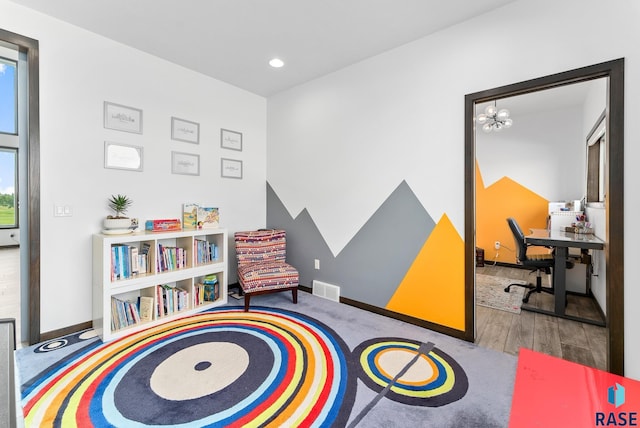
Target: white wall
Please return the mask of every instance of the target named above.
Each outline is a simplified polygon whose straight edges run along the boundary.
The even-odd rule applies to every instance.
[[[268,103],[268,180],[291,214],[296,215],[306,206],[334,254],[338,253],[401,180],[405,178],[434,220],[447,213],[460,235],[464,238],[464,95],[622,57],[626,57],[625,108],[626,121],[625,178],[626,183],[638,182],[640,146],[632,143],[640,138],[640,122],[632,120],[640,113],[639,78],[637,41],[640,36],[640,3],[623,0],[604,2],[593,0],[538,1],[522,0],[428,37],[419,40],[269,98]],[[640,322],[640,314],[635,308],[640,301],[640,290],[635,284],[632,259],[634,243],[640,238],[640,230],[627,226],[625,244],[629,259],[625,273],[625,372],[629,377],[640,378],[640,336],[631,332]],[[626,218],[639,211],[640,201],[628,185],[625,200]]]
[[[91,320],[91,235],[100,230],[102,218],[109,214],[106,202],[110,194],[125,193],[135,202],[128,215],[141,219],[180,217],[182,202],[196,201],[220,207],[221,226],[233,231],[246,228],[263,227],[265,222],[266,138],[266,102],[263,98],[6,1],[0,0],[0,28],[39,40],[40,56],[41,266],[41,331],[46,332]],[[142,146],[144,150],[144,172],[133,172],[103,168],[103,145],[105,140]],[[104,100],[143,109],[143,135],[104,129],[103,124],[103,104]],[[170,121],[171,115],[200,123],[200,145],[170,140]],[[199,177],[171,174],[171,150],[200,154],[201,172]],[[244,180],[220,179],[220,156],[244,161]],[[220,127],[243,132],[243,150],[239,152],[220,149]],[[53,217],[54,205],[72,206],[72,217]]]
[[[518,115],[517,111],[512,113],[514,124],[511,128],[498,132],[485,133],[479,129],[476,130],[476,156],[484,183],[487,187],[506,176],[514,180],[549,201],[580,200],[584,193],[584,156],[585,146],[582,133],[582,110],[580,106],[571,107]],[[509,107],[508,100],[500,104]]]

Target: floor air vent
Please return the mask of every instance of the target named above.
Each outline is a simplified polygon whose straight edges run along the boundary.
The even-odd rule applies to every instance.
[[[314,295],[334,301],[339,302],[340,294],[340,287],[338,286],[314,280],[312,284],[313,294]]]

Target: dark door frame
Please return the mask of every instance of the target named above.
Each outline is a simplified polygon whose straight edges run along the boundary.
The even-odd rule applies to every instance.
[[[28,156],[28,181],[27,186],[28,212],[27,239],[20,240],[28,246],[29,260],[29,271],[28,275],[29,287],[29,344],[34,344],[40,342],[40,156],[39,101],[39,44],[37,40],[4,30],[0,28],[0,39],[17,46],[20,52],[27,55],[27,69],[28,80],[27,84],[28,100],[28,140],[27,144]],[[21,264],[26,262],[21,258]]]
[[[606,128],[607,137],[606,210],[606,228],[607,238],[604,251],[606,264],[606,306],[608,334],[608,348],[607,353],[608,371],[620,375],[624,375],[624,188],[624,57],[615,60],[471,94],[465,95],[465,308],[465,339],[475,341],[475,160],[475,137],[474,108],[475,104],[605,77],[608,78]]]

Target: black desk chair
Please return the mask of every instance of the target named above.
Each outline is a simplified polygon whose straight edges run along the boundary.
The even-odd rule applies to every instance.
[[[524,234],[514,218],[507,218],[507,221],[513,234],[516,246],[516,258],[517,264],[532,268],[532,272],[537,272],[536,284],[522,284],[514,283],[507,286],[504,291],[509,293],[511,286],[517,286],[529,289],[521,301],[527,303],[531,294],[535,292],[538,293],[544,292],[554,295],[553,278],[551,282],[551,287],[542,287],[542,279],[541,274],[543,270],[547,274],[551,274],[551,269],[554,265],[553,253],[528,255],[526,250],[531,246],[526,243]]]

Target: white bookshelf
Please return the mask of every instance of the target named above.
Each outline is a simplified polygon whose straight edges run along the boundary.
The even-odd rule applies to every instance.
[[[97,234],[93,235],[93,327],[101,339],[106,342],[149,327],[226,303],[228,286],[227,281],[228,245],[226,228],[160,232],[140,232],[124,235],[113,235]],[[112,297],[122,301],[135,302],[141,295],[153,298],[153,315],[151,321],[143,321],[118,329],[112,328]],[[148,271],[131,274],[125,278],[113,277],[112,247],[123,246],[129,252],[134,246],[139,253],[144,247],[148,243]],[[188,291],[186,307],[165,315],[163,308],[158,309],[158,300],[157,285],[166,285]],[[168,247],[176,247],[185,249],[186,259],[185,267],[164,271],[158,270],[159,246]],[[218,282],[218,299],[197,303],[196,294],[198,285],[206,275],[216,275]],[[198,263],[195,247],[196,240],[210,242],[218,247],[218,258],[209,262]]]

